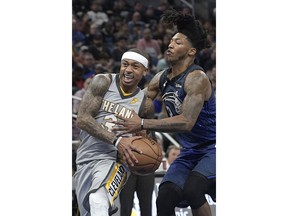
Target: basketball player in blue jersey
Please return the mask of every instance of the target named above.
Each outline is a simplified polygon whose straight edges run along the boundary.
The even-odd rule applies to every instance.
[[[125,165],[121,164],[117,158],[120,158],[131,165],[138,162],[131,150],[140,151],[129,143],[136,138],[119,136],[111,130],[115,124],[111,123],[111,120],[116,120],[116,116],[128,118],[133,117],[132,110],[139,115],[146,118],[153,118],[154,114],[152,106],[146,98],[143,91],[137,86],[144,74],[148,69],[148,55],[140,50],[136,49],[131,49],[123,54],[121,62],[120,74],[100,74],[95,76],[92,80],[82,99],[77,119],[77,126],[81,129],[80,136],[81,143],[77,151],[76,163],[77,167],[74,177],[76,184],[76,193],[79,210],[81,216],[106,216],[111,215],[111,211],[114,201],[119,194],[129,175]]]
[[[200,22],[190,15],[184,15],[174,10],[167,10],[162,17],[162,21],[177,25],[177,31],[173,36],[168,46],[167,57],[171,67],[156,74],[148,86],[147,93],[148,99],[153,100],[160,91],[169,117],[161,119],[147,119],[141,118],[136,114],[130,119],[120,117],[124,122],[118,121],[119,128],[115,127],[114,129],[122,134],[135,132],[145,129],[155,131],[176,133],[176,137],[182,148],[178,157],[171,165],[168,171],[164,176],[160,186],[156,203],[157,207],[157,216],[175,216],[175,206],[184,207],[185,203],[191,207],[193,216],[211,216],[211,210],[204,194],[209,194],[215,202],[216,188],[216,106],[215,96],[209,79],[202,68],[194,63],[196,57],[198,53],[209,45],[206,34]]]

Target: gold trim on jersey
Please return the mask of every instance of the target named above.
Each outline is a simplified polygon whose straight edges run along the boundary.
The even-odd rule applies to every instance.
[[[129,104],[133,104],[141,101],[137,98],[133,98],[129,103]]]
[[[127,178],[127,172],[125,168],[122,164],[118,163],[117,163],[114,168],[105,186],[106,189],[108,193],[109,200],[111,205],[113,205],[114,201],[117,197],[124,183],[126,182]]]
[[[120,85],[120,87],[121,91],[124,96],[129,96],[133,94],[133,92],[131,93],[126,93]]]

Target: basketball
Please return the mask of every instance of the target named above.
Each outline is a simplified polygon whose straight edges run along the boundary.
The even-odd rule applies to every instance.
[[[134,166],[129,166],[130,171],[135,174],[140,175],[147,175],[152,173],[156,171],[162,161],[162,150],[160,146],[157,142],[150,138],[146,138],[142,137],[142,138],[134,140],[131,144],[136,147],[144,153],[140,154],[138,152],[134,151],[133,152],[138,161],[138,163],[134,163]]]

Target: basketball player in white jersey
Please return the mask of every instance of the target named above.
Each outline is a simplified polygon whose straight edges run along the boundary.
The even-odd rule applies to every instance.
[[[100,74],[95,76],[91,82],[83,97],[78,114],[77,121],[77,126],[81,129],[80,136],[81,143],[78,149],[76,158],[77,170],[74,175],[76,186],[76,193],[80,214],[82,216],[108,216],[114,201],[118,196],[129,175],[125,164],[121,164],[119,158],[132,165],[138,162],[131,150],[140,151],[129,143],[136,137],[118,137],[116,133],[111,130],[115,124],[110,122],[117,120],[116,116],[128,117],[132,117],[132,110],[144,118],[154,118],[153,104],[145,99],[144,93],[138,86],[138,84],[146,72],[148,72],[148,55],[143,51],[136,49],[131,49],[123,54],[121,62],[120,74]]]

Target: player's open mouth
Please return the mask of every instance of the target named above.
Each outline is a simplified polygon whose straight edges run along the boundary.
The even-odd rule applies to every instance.
[[[125,74],[123,75],[123,79],[125,82],[129,82],[133,81],[134,77],[134,75],[132,74]]]

